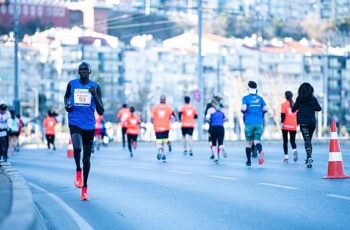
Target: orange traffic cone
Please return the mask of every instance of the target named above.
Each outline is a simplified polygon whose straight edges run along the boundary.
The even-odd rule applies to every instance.
[[[67,148],[67,157],[72,158],[73,156],[73,146],[72,141],[70,138],[69,141]]]
[[[350,176],[345,175],[345,171],[344,170],[342,156],[339,143],[336,125],[336,123],[334,119],[332,119],[331,124],[331,136],[329,148],[329,152],[328,171],[328,175],[322,178],[327,179],[341,179],[350,178]]]

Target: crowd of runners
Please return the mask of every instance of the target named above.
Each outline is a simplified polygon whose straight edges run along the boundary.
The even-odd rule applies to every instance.
[[[103,117],[104,109],[102,101],[102,91],[98,83],[90,80],[91,69],[89,63],[83,62],[78,67],[79,78],[70,81],[67,85],[64,102],[68,117],[69,130],[73,146],[75,165],[75,186],[81,189],[81,200],[89,200],[87,185],[91,162],[89,161],[96,146],[97,150],[102,143],[105,134]],[[298,161],[298,153],[295,140],[298,124],[304,140],[306,155],[305,163],[308,168],[312,168],[312,139],[316,124],[315,112],[321,111],[321,107],[313,94],[315,89],[308,83],[302,83],[299,88],[295,103],[292,92],[286,90],[285,95],[286,100],[281,104],[281,130],[283,138],[283,147],[284,155],[283,162],[288,163],[288,138],[292,148],[293,161]],[[165,95],[161,95],[158,103],[151,110],[151,119],[155,134],[157,148],[155,152],[156,159],[163,162],[167,162],[167,152],[171,152],[172,148],[169,136],[172,121],[176,120],[181,122],[181,131],[183,139],[183,155],[194,156],[193,135],[198,114],[195,106],[191,104],[190,96],[185,96],[183,104],[176,115],[174,108],[168,104]],[[248,168],[252,164],[251,157],[258,157],[258,162],[261,166],[265,160],[265,155],[261,141],[264,129],[264,116],[267,111],[267,106],[262,96],[258,95],[258,86],[256,82],[249,81],[247,87],[247,94],[242,99],[241,110],[244,123],[244,130],[246,142],[245,149],[247,159],[245,164]],[[224,145],[225,129],[224,124],[228,117],[223,108],[222,97],[218,95],[214,95],[206,107],[204,116],[209,125],[209,139],[210,159],[217,165],[221,157],[228,157]],[[0,104],[0,156],[6,161],[8,157],[8,152],[18,151],[18,133],[20,133],[21,123],[12,110],[8,114],[6,104]],[[135,108],[126,104],[117,112],[116,116],[122,128],[122,145],[128,149],[130,157],[134,157],[134,151],[137,147],[137,141],[141,126],[141,119],[135,112]],[[55,149],[55,128],[57,121],[50,110],[43,122],[48,149]]]

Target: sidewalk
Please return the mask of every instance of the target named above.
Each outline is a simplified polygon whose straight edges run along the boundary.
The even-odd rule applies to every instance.
[[[37,214],[34,207],[34,204],[31,192],[25,180],[16,169],[12,166],[10,162],[0,161],[0,197],[1,201],[0,210],[0,229],[16,229],[21,230],[40,229],[44,229],[38,221]]]
[[[0,212],[0,225],[1,225],[4,219],[8,216],[10,212],[11,202],[12,200],[11,183],[9,179],[5,174],[1,166],[0,168],[0,195],[1,199]]]

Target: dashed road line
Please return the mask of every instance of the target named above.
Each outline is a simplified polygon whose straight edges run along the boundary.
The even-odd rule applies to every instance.
[[[325,196],[339,199],[350,201],[350,197],[348,196],[339,195],[335,194],[328,194]]]
[[[261,185],[265,186],[269,186],[277,188],[280,188],[294,190],[299,190],[299,188],[290,186],[277,184],[267,183],[258,183]]]
[[[174,170],[170,170],[167,172],[179,174],[188,175],[193,174],[190,172],[182,171]]]
[[[210,175],[211,178],[221,179],[228,180],[237,180],[237,178],[222,176]]]
[[[75,211],[69,206],[61,199],[57,196],[55,194],[51,193],[44,189],[39,186],[32,183],[28,183],[29,185],[30,186],[44,193],[50,197],[52,199],[63,209],[67,212],[78,227],[78,229],[82,229],[93,230],[92,226],[83,218]]]

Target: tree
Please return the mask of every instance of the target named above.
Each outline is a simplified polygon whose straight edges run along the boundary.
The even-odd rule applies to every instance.
[[[308,14],[305,19],[300,23],[302,27],[307,34],[309,39],[315,39],[321,42],[327,43],[326,42],[328,41],[334,36],[336,32],[336,28],[334,27],[330,21],[321,21],[317,15],[315,14]]]

